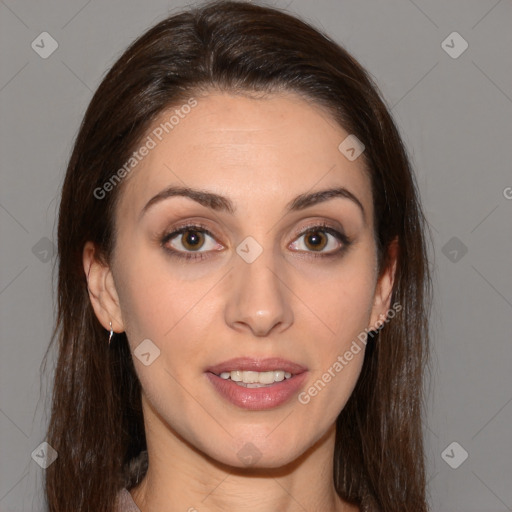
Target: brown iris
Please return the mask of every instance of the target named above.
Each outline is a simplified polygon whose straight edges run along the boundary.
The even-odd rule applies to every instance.
[[[305,243],[308,248],[312,248],[313,251],[322,250],[326,246],[327,242],[327,236],[324,232],[320,231],[310,231],[305,234]],[[311,245],[309,242],[311,239]]]
[[[182,233],[181,241],[186,250],[195,250],[201,247],[204,243],[204,235],[201,231],[193,230],[187,230]]]

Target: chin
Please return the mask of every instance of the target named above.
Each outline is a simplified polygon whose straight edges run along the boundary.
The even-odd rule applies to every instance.
[[[305,443],[301,449],[302,444],[291,438],[283,439],[277,436],[272,440],[263,436],[261,438],[246,436],[242,439],[231,440],[223,448],[221,443],[210,446],[210,450],[205,451],[209,457],[218,462],[233,467],[243,469],[260,469],[281,468],[292,463],[304,453],[309,445]]]

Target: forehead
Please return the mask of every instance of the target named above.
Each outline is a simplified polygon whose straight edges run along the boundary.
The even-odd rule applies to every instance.
[[[369,223],[372,215],[372,202],[370,182],[361,157],[350,162],[338,147],[349,135],[325,110],[293,93],[276,93],[258,98],[219,92],[193,98],[192,107],[188,108],[178,105],[161,113],[151,126],[142,142],[151,141],[149,150],[129,176],[123,190],[119,208],[123,218],[139,212],[152,197],[171,185],[199,188],[230,197],[241,213],[254,209],[260,211],[283,206],[292,198],[304,193],[340,185],[350,190],[364,205]]]

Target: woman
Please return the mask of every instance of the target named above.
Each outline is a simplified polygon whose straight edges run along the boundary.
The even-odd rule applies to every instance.
[[[393,121],[369,76],[345,50],[305,23],[278,10],[246,3],[216,2],[167,18],[134,42],[109,71],[91,101],[76,140],[63,187],[59,219],[58,361],[47,441],[59,454],[46,473],[46,492],[50,511],[305,510],[426,512],[421,386],[427,355],[430,284],[425,241],[426,225],[408,158]]]

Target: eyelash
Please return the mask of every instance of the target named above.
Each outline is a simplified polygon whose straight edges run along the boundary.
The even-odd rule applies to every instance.
[[[193,260],[203,260],[210,257],[206,255],[209,251],[184,252],[166,247],[165,244],[179,235],[187,231],[202,232],[213,238],[216,238],[207,227],[199,223],[192,223],[181,227],[170,233],[165,234],[161,240],[162,247],[173,257],[188,261]],[[326,253],[320,253],[316,254],[308,251],[308,257],[319,258],[333,258],[342,255],[352,243],[350,239],[344,234],[331,227],[326,222],[320,222],[306,228],[295,237],[301,237],[313,232],[324,232],[333,236],[338,241],[343,243],[342,247],[334,252]]]

